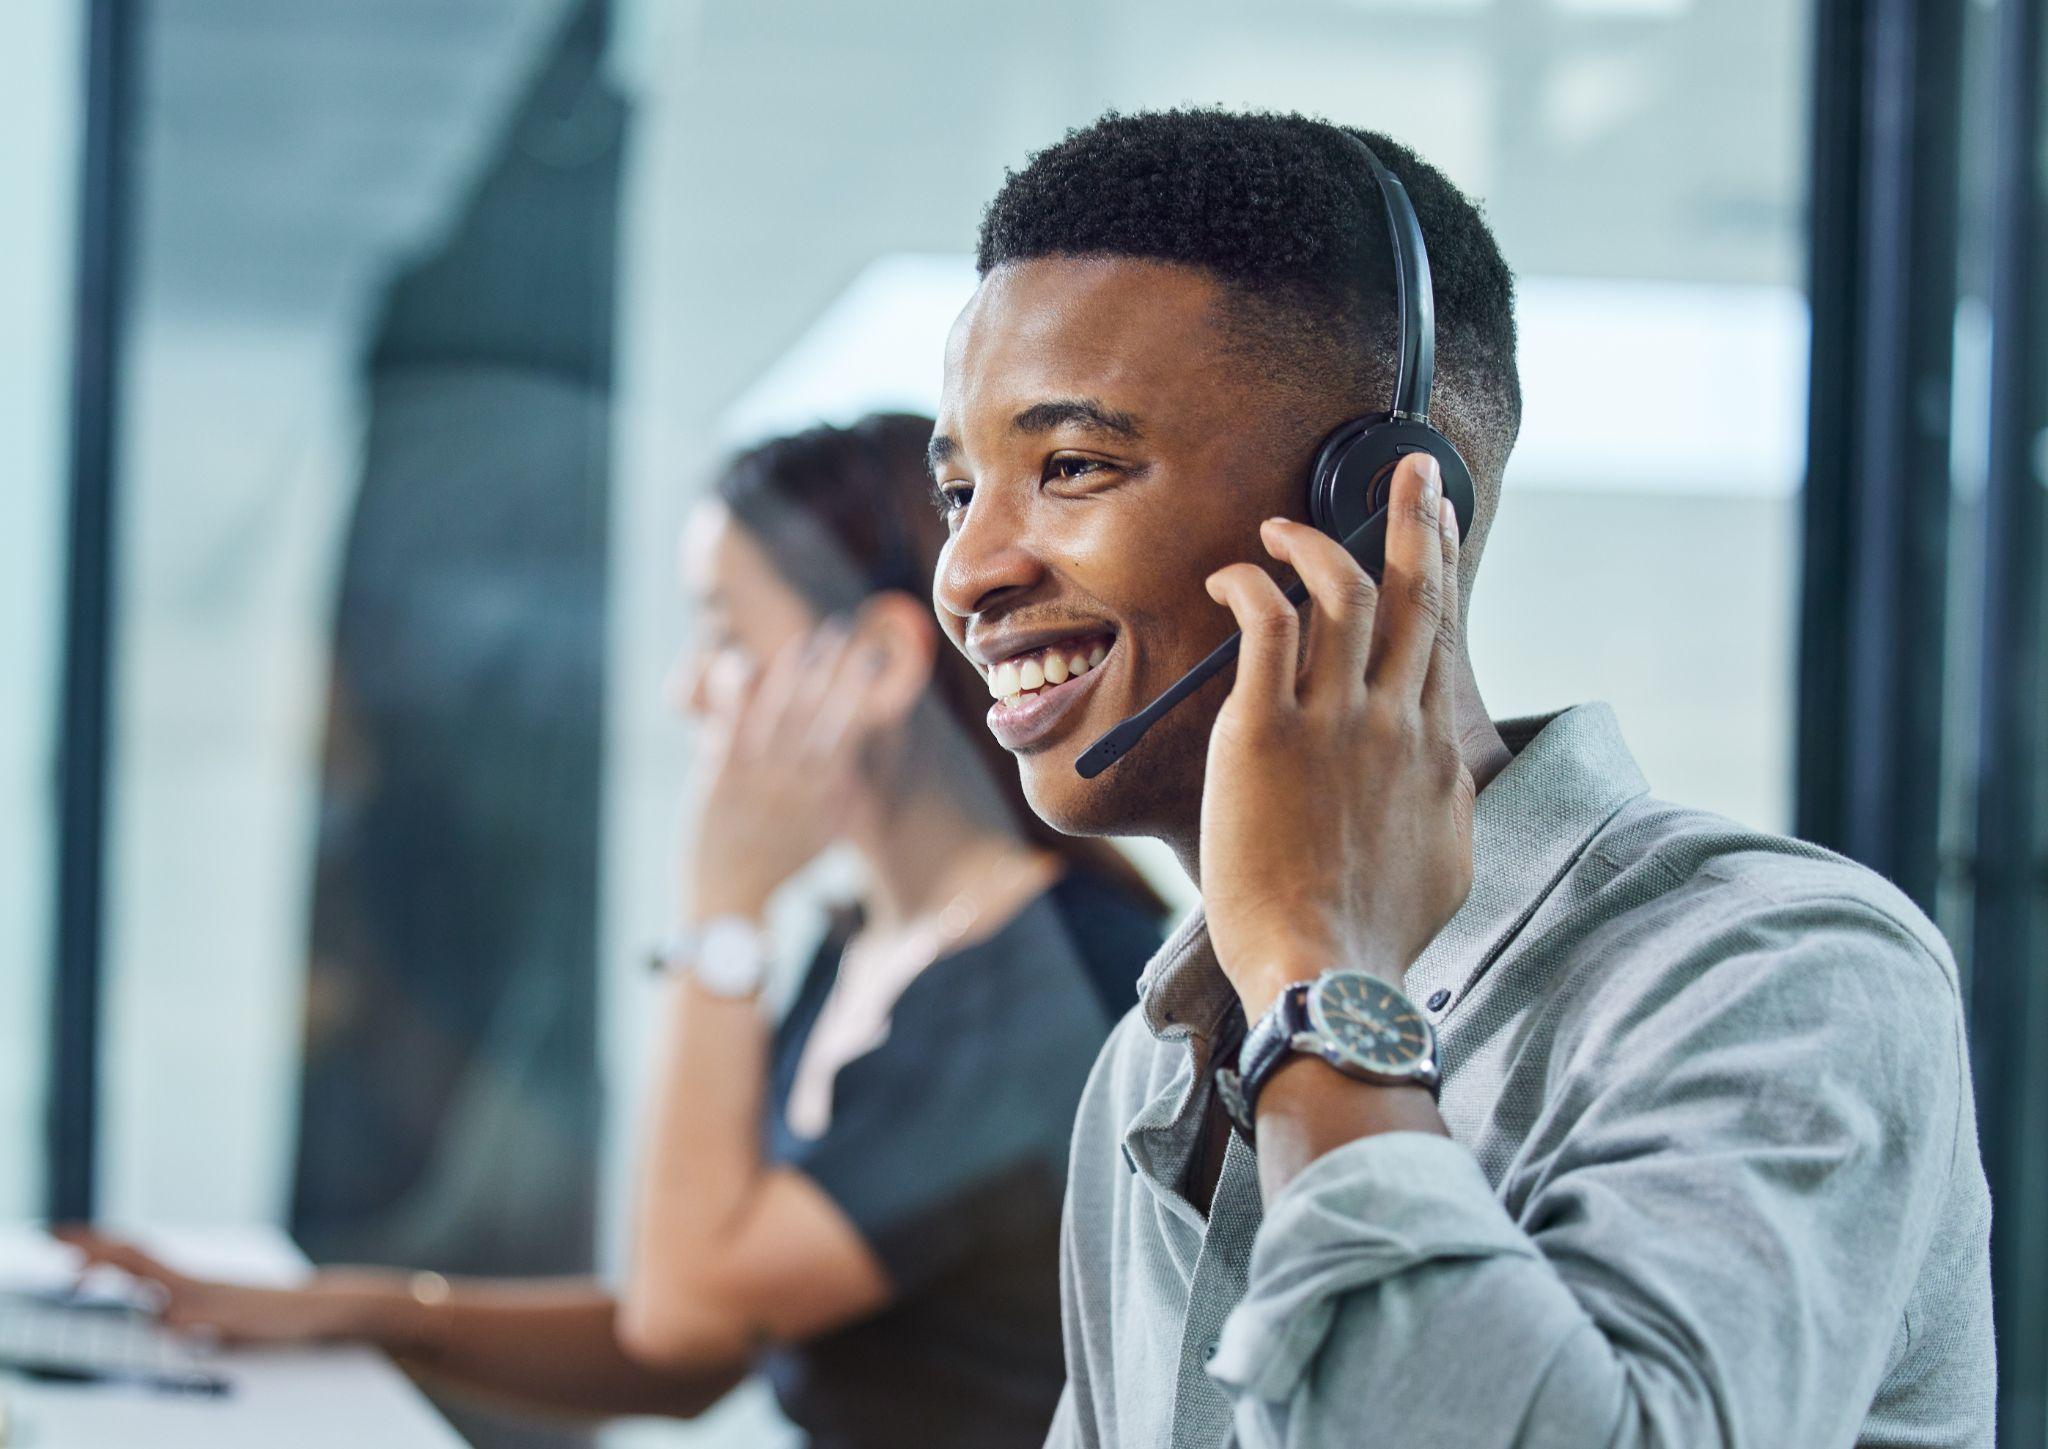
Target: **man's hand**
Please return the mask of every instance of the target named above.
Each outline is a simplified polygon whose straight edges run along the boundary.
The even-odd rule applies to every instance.
[[[697,806],[685,833],[682,862],[686,903],[699,921],[726,914],[758,918],[774,891],[829,844],[841,827],[852,794],[862,735],[857,725],[873,656],[840,624],[829,622],[811,634],[791,641],[760,675],[724,682],[699,746]]]
[[[1296,571],[1308,589],[1306,651],[1302,647],[1302,617],[1267,572],[1252,563],[1233,564],[1207,579],[1209,594],[1231,609],[1245,635],[1235,680],[1212,733],[1202,809],[1200,883],[1212,943],[1251,1020],[1257,1020],[1286,986],[1336,966],[1370,971],[1395,984],[1464,900],[1471,884],[1474,781],[1458,747],[1452,699],[1459,662],[1458,532],[1433,459],[1418,453],[1403,459],[1393,479],[1383,585],[1377,586],[1341,545],[1308,525],[1273,518],[1261,527],[1267,552]]]

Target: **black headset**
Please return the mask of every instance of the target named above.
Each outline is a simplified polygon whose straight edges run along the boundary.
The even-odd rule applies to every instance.
[[[1476,499],[1469,469],[1451,441],[1427,421],[1434,368],[1434,300],[1427,252],[1419,220],[1406,190],[1361,139],[1340,131],[1364,157],[1384,204],[1393,253],[1398,330],[1396,379],[1391,409],[1351,419],[1330,432],[1318,449],[1309,481],[1309,514],[1314,527],[1340,541],[1376,581],[1382,575],[1391,480],[1400,458],[1426,452],[1438,461],[1444,494],[1453,505],[1461,540],[1469,531]],[[1143,710],[1113,727],[1079,756],[1075,768],[1083,778],[1093,778],[1125,755],[1156,722],[1237,657],[1243,638],[1236,632]],[[1299,605],[1307,596],[1299,581],[1285,592],[1290,602]]]

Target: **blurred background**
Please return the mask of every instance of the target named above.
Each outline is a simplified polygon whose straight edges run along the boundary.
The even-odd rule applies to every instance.
[[[682,629],[672,538],[711,465],[731,446],[810,421],[935,404],[944,331],[971,289],[974,228],[1007,167],[1105,110],[1195,103],[1302,110],[1400,136],[1481,201],[1519,278],[1526,425],[1473,607],[1474,654],[1498,713],[1609,699],[1658,793],[1842,848],[1888,873],[1938,918],[1966,966],[1985,1151],[1996,1197],[2005,1446],[2048,1444],[2048,868],[2041,576],[2048,414],[2040,0],[1044,0],[1029,10],[960,0],[153,0],[16,0],[0,10],[0,1118],[0,1215],[285,1225],[314,1258],[502,1273],[614,1266],[649,1019],[642,958],[668,917],[670,845],[688,745],[663,708],[660,677]],[[772,1410],[749,1394],[697,1426],[621,1426],[607,1443],[772,1443]]]

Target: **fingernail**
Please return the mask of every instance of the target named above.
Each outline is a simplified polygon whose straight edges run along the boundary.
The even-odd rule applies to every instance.
[[[1457,524],[1456,511],[1451,501],[1446,497],[1440,500],[1439,507],[1440,527],[1444,534],[1455,541],[1457,537]]]

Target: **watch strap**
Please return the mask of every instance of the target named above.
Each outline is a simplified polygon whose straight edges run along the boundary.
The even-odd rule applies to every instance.
[[[1274,1072],[1296,1049],[1296,1037],[1308,1028],[1307,999],[1310,983],[1300,981],[1287,987],[1246,1035],[1238,1052],[1235,1070],[1225,1066],[1215,1073],[1219,1097],[1232,1122],[1248,1140],[1252,1135],[1258,1096]]]
[[[1293,1054],[1313,1055],[1354,1080],[1392,1086],[1420,1086],[1436,1099],[1441,1081],[1434,1031],[1398,988],[1385,987],[1422,1025],[1426,1047],[1420,1062],[1394,1075],[1370,1070],[1316,1029],[1309,1001],[1319,982],[1298,982],[1288,987],[1244,1037],[1236,1056],[1236,1068],[1219,1067],[1214,1078],[1219,1100],[1233,1123],[1249,1142],[1253,1137],[1257,1102],[1266,1082]]]

